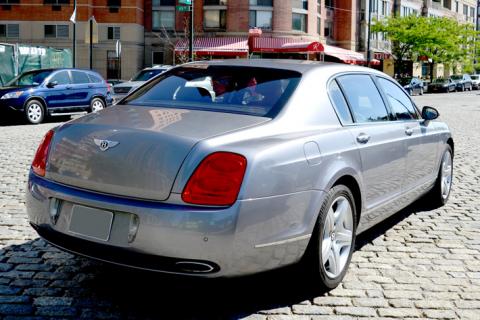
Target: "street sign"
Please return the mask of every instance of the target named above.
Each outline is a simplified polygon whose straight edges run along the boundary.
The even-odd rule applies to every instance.
[[[190,5],[192,4],[192,0],[179,0],[178,3],[181,4],[186,5]]]
[[[176,6],[177,11],[180,12],[187,12],[191,11],[191,6]]]
[[[122,48],[120,40],[117,40],[116,43],[116,54],[117,58],[120,57],[121,53],[121,50]]]

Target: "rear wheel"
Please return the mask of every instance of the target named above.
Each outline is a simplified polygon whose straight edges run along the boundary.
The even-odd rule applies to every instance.
[[[328,192],[325,200],[320,212],[316,228],[309,249],[310,258],[308,262],[317,284],[322,289],[332,289],[338,286],[344,277],[348,268],[354,248],[356,228],[357,225],[355,204],[353,196],[349,188],[343,185],[337,185]]]
[[[27,121],[32,124],[38,124],[42,122],[44,120],[45,116],[45,109],[43,105],[40,101],[36,100],[32,100],[28,101],[25,107],[25,116]]]
[[[434,186],[427,196],[431,204],[437,206],[442,206],[446,204],[450,195],[453,177],[453,156],[451,147],[448,145],[443,155],[437,178],[436,182]]]
[[[105,104],[102,99],[98,98],[93,98],[90,104],[90,112],[97,112],[105,108]]]

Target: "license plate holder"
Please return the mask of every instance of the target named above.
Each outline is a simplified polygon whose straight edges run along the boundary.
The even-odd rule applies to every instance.
[[[69,232],[85,237],[92,238],[98,240],[105,241],[109,240],[113,219],[113,212],[80,205],[72,205],[71,218],[69,228]]]

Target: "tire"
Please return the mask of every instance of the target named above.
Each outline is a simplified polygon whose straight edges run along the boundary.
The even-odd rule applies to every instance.
[[[308,259],[306,260],[307,266],[313,276],[315,289],[328,290],[332,289],[338,286],[343,279],[346,273],[354,250],[355,242],[355,236],[357,224],[355,203],[353,195],[349,188],[343,185],[338,185],[329,190],[320,211],[316,226],[309,245]],[[335,215],[339,215],[335,222]]]
[[[42,103],[38,100],[33,99],[29,101],[28,101],[25,107],[25,112],[24,110],[26,120],[30,123],[33,124],[37,124],[42,123],[45,118],[45,108]]]
[[[449,198],[451,191],[453,176],[453,155],[451,147],[448,144],[447,147],[443,154],[439,170],[436,181],[434,186],[427,195],[427,198],[430,204],[436,207],[442,206],[446,204]]]
[[[105,108],[105,104],[103,100],[100,98],[93,98],[90,103],[90,107],[89,112],[97,112],[104,109]]]

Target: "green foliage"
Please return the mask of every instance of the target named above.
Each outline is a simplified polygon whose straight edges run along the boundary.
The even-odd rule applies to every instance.
[[[383,32],[392,43],[392,52],[395,56],[397,60],[409,59],[415,61],[419,57],[426,57],[435,63],[465,62],[472,61],[474,57],[474,41],[478,35],[472,24],[461,24],[455,20],[444,17],[428,17],[411,15],[403,17],[391,17],[385,20],[379,21],[374,21],[371,27],[371,32]]]

